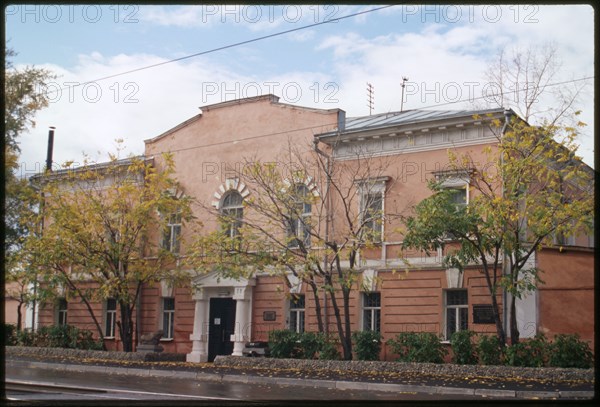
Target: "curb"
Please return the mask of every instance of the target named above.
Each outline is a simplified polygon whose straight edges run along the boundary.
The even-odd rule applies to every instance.
[[[27,368],[39,368],[63,371],[88,372],[149,377],[164,377],[222,382],[241,383],[246,384],[250,383],[307,387],[316,387],[343,390],[357,390],[405,393],[418,393],[448,395],[462,395],[488,397],[525,399],[546,399],[550,400],[563,399],[592,399],[595,395],[594,391],[536,391],[502,390],[483,388],[469,388],[381,383],[372,383],[349,381],[342,381],[268,377],[248,375],[221,374],[179,371],[163,369],[131,368],[83,365],[13,360],[7,359],[4,363]]]

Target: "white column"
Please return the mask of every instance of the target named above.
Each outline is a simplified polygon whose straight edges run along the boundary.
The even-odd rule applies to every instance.
[[[235,287],[234,301],[236,299],[236,314],[235,329],[234,334],[230,337],[234,344],[232,356],[243,356],[242,352],[245,346],[245,344],[249,339],[250,328],[249,323],[250,323],[251,301],[251,287]]]
[[[196,301],[194,319],[193,332],[190,336],[192,343],[192,351],[186,357],[186,361],[199,363],[202,362],[207,362],[208,358],[208,336],[206,331],[205,333],[205,328],[207,328],[206,318],[207,310],[207,300],[202,289],[193,296]]]

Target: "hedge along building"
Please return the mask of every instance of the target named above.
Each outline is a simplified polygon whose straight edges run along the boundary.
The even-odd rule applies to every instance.
[[[494,146],[498,141],[489,125],[491,119],[474,119],[475,113],[503,120],[504,111],[408,111],[346,119],[343,111],[306,108],[279,103],[277,96],[267,95],[202,107],[201,114],[146,142],[146,157],[154,157],[154,164],[160,169],[160,152],[173,153],[181,192],[199,200],[195,215],[204,223],[204,231],[216,230],[220,225],[211,212],[233,214],[240,218],[240,224],[256,216],[245,203],[258,193],[239,178],[247,159],[278,162],[290,143],[310,153],[315,144],[334,166],[360,169],[366,159],[375,165],[371,178],[337,179],[338,185],[355,194],[349,213],[359,221],[366,209],[381,214],[382,221],[366,222],[380,237],[360,248],[355,281],[348,300],[348,313],[352,330],[376,329],[381,331],[385,340],[407,331],[441,333],[445,340],[456,330],[468,328],[478,332],[495,333],[494,326],[488,315],[490,298],[480,271],[475,265],[462,272],[442,267],[443,251],[431,256],[401,250],[402,236],[398,215],[431,194],[427,186],[428,178],[445,178],[445,186],[457,190],[457,202],[468,204],[472,191],[469,174],[453,174],[447,171],[448,149],[476,154],[486,146]],[[271,329],[318,330],[315,298],[306,281],[288,275],[289,287],[281,277],[260,270],[247,278],[228,278],[208,270],[191,270],[191,285],[171,287],[166,281],[144,287],[141,297],[138,322],[142,333],[163,329],[166,334],[161,342],[167,352],[187,353],[189,361],[209,361],[219,354],[239,355],[248,340],[266,340]],[[545,285],[518,303],[517,313],[523,338],[538,333],[579,333],[586,340],[593,340],[593,249],[589,249],[593,242],[582,236],[570,240],[566,250],[543,249],[532,261],[544,270]],[[339,203],[332,199],[329,207],[312,223],[328,229],[331,237],[343,239],[346,231]],[[175,217],[166,235],[153,237],[186,257],[186,244],[195,237]],[[317,202],[326,197],[327,179],[318,177],[302,180]],[[335,333],[333,309],[330,297],[320,298],[326,330]],[[562,305],[576,302],[580,311],[575,316]],[[381,358],[393,359],[391,352],[384,346]],[[501,292],[497,298],[503,308],[507,302]],[[111,348],[120,347],[116,337]],[[310,250],[320,250],[316,241]],[[44,321],[51,322],[51,314]]]

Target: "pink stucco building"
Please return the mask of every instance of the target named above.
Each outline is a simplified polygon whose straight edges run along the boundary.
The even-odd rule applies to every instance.
[[[208,232],[219,227],[213,211],[239,211],[240,216],[254,216],[244,209],[243,200],[257,193],[235,177],[248,160],[277,161],[291,146],[309,152],[316,145],[337,162],[360,166],[356,154],[365,154],[380,164],[373,192],[378,194],[377,204],[384,215],[382,224],[373,224],[380,236],[378,243],[362,250],[357,278],[364,283],[351,292],[350,315],[353,330],[380,329],[385,341],[404,331],[426,331],[439,333],[446,339],[455,330],[468,328],[477,332],[495,333],[495,325],[478,313],[491,303],[483,278],[477,266],[468,267],[463,273],[442,267],[442,251],[429,256],[401,251],[402,236],[399,220],[395,216],[429,195],[427,180],[443,173],[448,162],[448,149],[479,154],[485,146],[493,146],[498,142],[489,126],[493,118],[504,120],[503,109],[483,111],[409,111],[350,118],[340,109],[315,109],[280,103],[274,94],[203,106],[198,115],[145,142],[145,157],[161,168],[160,153],[172,152],[182,193],[196,198],[200,204],[195,207],[195,214]],[[313,294],[306,285],[292,277],[289,288],[280,277],[259,271],[249,278],[234,279],[190,269],[191,283],[175,287],[160,282],[144,288],[137,313],[140,334],[162,329],[166,332],[161,343],[166,352],[186,353],[188,362],[212,361],[219,354],[240,355],[246,341],[266,340],[271,329],[316,330],[316,319]],[[563,245],[564,250],[548,248],[538,252],[533,260],[543,271],[544,285],[518,303],[517,313],[522,337],[530,337],[537,333],[579,333],[584,340],[593,341],[594,319],[593,239],[579,235]],[[453,176],[448,179],[448,187],[455,188],[461,201],[467,204],[471,193],[468,176]],[[68,304],[68,322],[89,328],[87,312],[74,301]],[[49,305],[40,310],[40,324],[53,324],[58,313]],[[105,321],[112,304],[97,304],[98,317]],[[191,241],[194,236],[185,227],[181,228],[181,242]],[[109,348],[120,349],[117,333],[107,340]],[[332,323],[332,308],[324,303],[326,326]],[[384,346],[381,359],[394,359],[390,350]],[[316,183],[307,186],[313,193],[323,195]],[[302,301],[291,302],[285,293],[291,291]],[[333,233],[343,233],[343,227],[336,228],[336,213],[333,217]],[[360,197],[352,213],[361,216]],[[505,294],[497,296],[504,313]],[[179,250],[185,256],[185,242]],[[577,304],[575,313],[568,304]],[[405,273],[407,259],[411,270]],[[473,118],[479,112],[483,118]]]

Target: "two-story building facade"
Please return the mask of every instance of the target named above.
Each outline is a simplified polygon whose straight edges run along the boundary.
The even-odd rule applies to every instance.
[[[480,111],[443,111],[413,110],[352,118],[346,116],[344,110],[307,108],[281,103],[274,94],[202,106],[200,114],[145,142],[145,155],[160,170],[162,153],[172,153],[181,192],[198,200],[193,211],[207,233],[220,227],[216,213],[235,214],[243,225],[244,218],[254,216],[243,202],[257,193],[236,176],[249,161],[279,162],[291,146],[308,152],[318,148],[332,164],[362,167],[366,159],[377,166],[376,176],[368,180],[371,186],[367,196],[356,179],[339,180],[340,184],[357,191],[350,211],[360,216],[368,209],[381,214],[381,221],[368,224],[378,235],[376,243],[362,249],[356,271],[358,282],[350,294],[349,309],[352,330],[380,330],[385,341],[407,331],[439,333],[446,341],[455,330],[470,329],[476,332],[494,334],[495,327],[487,312],[491,300],[481,271],[475,264],[462,271],[442,266],[443,251],[429,255],[403,250],[401,216],[409,213],[414,205],[431,194],[426,181],[443,177],[445,187],[454,189],[458,203],[468,205],[472,193],[469,175],[448,172],[448,151],[468,152],[485,164],[484,148],[497,146],[498,122],[506,120],[503,108]],[[214,271],[189,269],[190,283],[173,287],[162,281],[143,288],[136,316],[140,333],[164,330],[161,343],[167,352],[186,353],[188,362],[212,361],[219,354],[241,355],[246,341],[267,340],[269,330],[287,328],[299,331],[317,331],[314,295],[305,283],[288,275],[288,284],[279,276],[259,270],[248,278],[224,278]],[[562,250],[546,247],[531,260],[543,271],[544,284],[517,303],[517,314],[522,338],[531,337],[537,333],[579,333],[584,340],[593,341],[593,264],[594,242],[586,236],[578,236],[565,243]],[[182,244],[173,245],[182,257],[186,257],[186,243],[194,239],[193,233],[175,220],[169,233],[180,236]],[[328,219],[331,235],[344,233],[343,223],[333,204]],[[326,330],[335,331],[332,304],[326,297],[322,305]],[[40,310],[40,324],[53,324],[57,314],[51,305]],[[306,189],[319,198],[327,195],[323,183],[306,181]],[[505,326],[507,326],[506,294],[500,292],[497,297]],[[106,304],[97,306],[102,321],[108,318]],[[387,360],[395,358],[385,345],[381,357]],[[119,337],[115,335],[108,348],[119,349]],[[576,303],[578,312],[572,313],[567,305]],[[294,292],[293,302],[286,293]],[[90,328],[81,319],[79,325]]]

